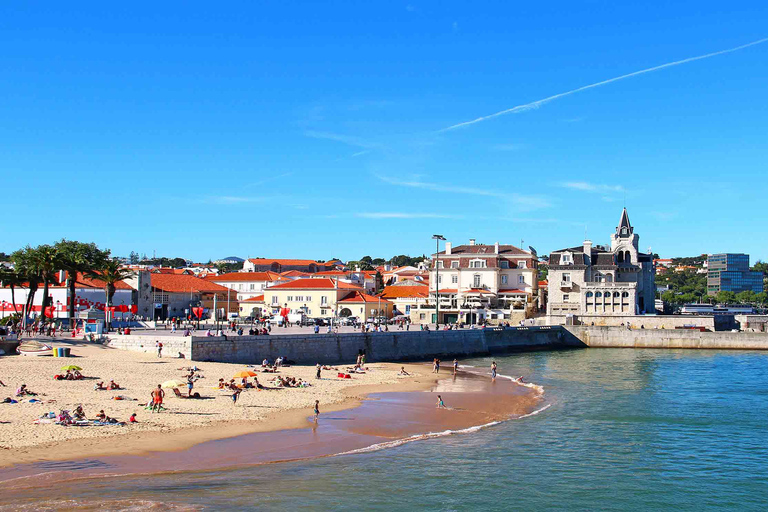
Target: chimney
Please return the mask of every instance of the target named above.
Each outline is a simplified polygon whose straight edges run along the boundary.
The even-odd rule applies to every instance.
[[[451,255],[452,253],[452,243],[450,242],[446,242],[445,245],[445,254],[447,255]]]
[[[585,240],[583,244],[583,251],[585,255],[589,260],[589,264],[592,264],[591,260],[592,248],[592,241],[590,240]]]
[[[495,254],[499,254],[500,246],[499,242],[495,242],[494,247]]]
[[[469,241],[469,245],[472,246],[474,246],[476,241],[474,238],[471,238]]]

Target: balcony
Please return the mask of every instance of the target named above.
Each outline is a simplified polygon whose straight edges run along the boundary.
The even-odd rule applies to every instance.
[[[590,289],[595,289],[599,288],[603,289],[608,288],[615,289],[633,289],[637,287],[637,283],[633,282],[583,282],[583,288]]]
[[[560,284],[560,288],[563,289],[572,289],[573,287],[573,282],[569,280],[567,281],[561,281]]]

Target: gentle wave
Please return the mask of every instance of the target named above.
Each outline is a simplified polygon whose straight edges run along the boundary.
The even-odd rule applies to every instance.
[[[540,395],[544,395],[544,388],[541,386],[533,383],[521,382],[515,378],[507,375],[497,374],[497,377],[501,378],[505,378],[512,381],[516,384],[535,390]],[[471,365],[460,365],[459,368],[478,368],[478,367]]]
[[[400,446],[411,442],[436,438],[444,437],[452,435],[473,433],[492,426],[502,423],[502,421],[495,421],[485,424],[457,430],[447,430],[440,432],[432,432],[424,434],[418,434],[405,438],[379,443],[366,447],[335,454],[334,456],[340,456],[367,453]],[[548,404],[543,407],[530,413],[513,418],[511,420],[519,420],[536,415],[548,409],[553,404]]]

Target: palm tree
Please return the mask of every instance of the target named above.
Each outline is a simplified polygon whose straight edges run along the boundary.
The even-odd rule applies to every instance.
[[[11,260],[14,264],[15,270],[20,279],[28,284],[28,293],[22,313],[22,326],[26,328],[27,320],[32,308],[35,294],[41,281],[36,262],[37,255],[35,250],[29,245],[23,249],[19,249],[11,254]]]
[[[116,290],[116,283],[132,277],[134,273],[128,269],[124,268],[118,260],[114,259],[110,259],[105,261],[97,270],[88,272],[88,275],[104,282],[106,298],[105,313],[108,313],[108,309]],[[107,331],[109,331],[109,321],[107,324]]]
[[[55,247],[47,244],[43,244],[34,249],[35,254],[34,258],[34,262],[37,272],[41,279],[43,284],[43,294],[41,310],[41,322],[45,322],[45,312],[50,298],[48,294],[50,283],[55,279],[57,271],[59,270],[58,253]]]
[[[63,239],[55,244],[59,257],[60,269],[67,271],[67,281],[69,310],[68,314],[70,322],[74,323],[76,312],[76,292],[77,276],[80,274],[88,274],[103,266],[108,261],[110,250],[101,251],[94,243],[84,243]]]
[[[0,268],[0,285],[9,287],[10,289],[13,308],[15,314],[17,313],[16,309],[15,294],[15,288],[22,285],[24,281],[16,271],[17,270],[2,265]]]

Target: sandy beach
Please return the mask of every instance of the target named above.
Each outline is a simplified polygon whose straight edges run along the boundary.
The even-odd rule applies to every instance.
[[[7,387],[0,387],[0,399],[11,397],[22,383],[39,396],[21,398],[17,404],[0,404],[0,466],[44,460],[59,460],[77,457],[143,453],[161,450],[181,450],[202,442],[256,432],[306,427],[315,400],[319,400],[322,413],[356,406],[370,392],[427,390],[438,380],[426,365],[406,365],[411,377],[397,376],[402,364],[368,363],[366,374],[353,374],[352,379],[338,379],[336,371],[323,371],[321,380],[315,379],[316,367],[296,366],[282,368],[279,376],[300,378],[312,384],[306,388],[278,388],[271,381],[275,374],[258,373],[260,384],[273,389],[244,391],[234,406],[229,391],[216,389],[219,378],[231,379],[236,372],[248,369],[242,364],[200,363],[108,348],[101,345],[67,343],[72,349],[73,358],[8,356],[0,358],[0,379]],[[91,420],[102,408],[108,416],[125,422],[133,412],[137,414],[138,423],[121,426],[90,426],[80,427],[33,423],[47,412],[72,411],[80,403]],[[194,391],[199,392],[203,399],[178,399],[171,389],[166,389],[165,412],[153,413],[143,407],[156,385],[172,379],[185,381],[186,367],[197,365],[203,378],[195,382]],[[82,366],[85,380],[65,381],[52,379],[66,365]],[[100,381],[107,383],[113,378],[123,389],[116,391],[96,391],[93,386]],[[40,403],[29,403],[30,398],[40,399]],[[114,400],[117,395],[125,396],[126,400]],[[179,389],[186,395],[186,386]]]

